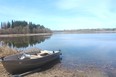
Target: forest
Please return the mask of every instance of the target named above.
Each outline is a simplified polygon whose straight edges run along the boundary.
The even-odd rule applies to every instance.
[[[0,34],[23,34],[36,33],[51,33],[52,31],[51,30],[47,28],[42,25],[38,24],[35,24],[31,22],[21,21],[16,21],[12,20],[11,22],[7,21],[9,22],[1,22]]]

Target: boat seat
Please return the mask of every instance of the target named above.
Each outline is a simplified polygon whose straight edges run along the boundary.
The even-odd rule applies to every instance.
[[[45,51],[40,51],[42,52],[35,54],[37,55],[31,55],[30,59],[33,59],[40,58],[47,55],[52,54],[53,54],[53,51],[49,52],[51,51],[43,50]]]
[[[40,56],[44,56],[48,55],[48,53],[40,53]]]
[[[41,58],[43,56],[39,55],[32,55],[31,54],[30,59],[34,59]]]

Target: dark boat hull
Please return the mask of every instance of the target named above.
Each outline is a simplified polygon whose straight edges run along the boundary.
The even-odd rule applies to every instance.
[[[55,53],[51,55],[50,55],[40,58],[35,59],[23,60],[3,60],[2,63],[6,70],[11,74],[19,74],[32,70],[37,68],[45,64],[58,58],[59,58],[60,54],[61,53]]]

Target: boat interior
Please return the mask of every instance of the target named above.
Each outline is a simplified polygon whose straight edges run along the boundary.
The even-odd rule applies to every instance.
[[[5,57],[4,58],[3,60],[19,60],[32,59],[42,58],[42,57],[53,54],[59,52],[57,51],[53,51],[41,50],[42,51],[30,52],[25,52],[18,54],[13,55]]]

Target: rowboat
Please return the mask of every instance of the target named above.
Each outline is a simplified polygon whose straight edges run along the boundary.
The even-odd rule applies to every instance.
[[[38,68],[43,65],[49,62],[59,58],[61,54],[61,51],[55,51],[41,50],[42,51],[37,51],[33,52],[35,51],[31,52],[28,52],[16,54],[4,57],[3,57],[1,62],[8,73],[13,75],[16,74],[20,74],[34,69]]]

